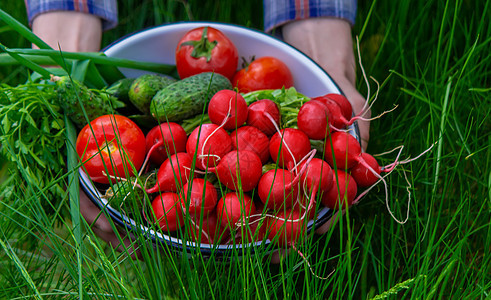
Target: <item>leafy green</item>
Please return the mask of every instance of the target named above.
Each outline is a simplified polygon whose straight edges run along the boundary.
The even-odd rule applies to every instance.
[[[0,85],[0,142],[1,146],[0,153],[3,159],[8,163],[6,172],[11,177],[15,175],[22,179],[26,185],[33,184],[47,193],[46,199],[54,200],[54,203],[42,203],[48,211],[55,212],[52,208],[56,207],[64,196],[64,184],[62,179],[66,167],[65,126],[61,108],[55,104],[56,96],[54,85],[44,84],[28,83],[14,87],[4,85]],[[21,193],[24,185],[15,185],[1,196],[7,197],[14,194]]]
[[[306,102],[310,100],[310,98],[300,93],[293,87],[286,89],[276,89],[260,90],[247,93],[242,95],[248,105],[256,101],[263,99],[269,99],[273,101],[278,104],[280,110],[281,118],[281,122],[280,127],[283,128],[289,127],[294,128],[298,127],[296,122],[299,108]]]

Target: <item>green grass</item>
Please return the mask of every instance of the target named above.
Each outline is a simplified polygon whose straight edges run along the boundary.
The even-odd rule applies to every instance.
[[[0,157],[0,298],[57,298],[61,296],[100,299],[119,296],[126,298],[345,298],[484,299],[491,297],[491,194],[490,150],[491,64],[491,1],[379,1],[360,1],[357,22],[352,32],[360,38],[361,53],[366,73],[381,83],[379,96],[373,108],[374,116],[398,104],[397,110],[371,122],[371,136],[368,152],[378,154],[404,144],[403,157],[414,157],[437,142],[432,151],[412,163],[398,167],[388,178],[390,208],[398,219],[404,219],[408,205],[408,190],[411,194],[408,220],[403,226],[394,221],[385,207],[384,191],[381,185],[373,190],[326,234],[311,237],[299,248],[306,256],[316,274],[326,276],[335,271],[327,280],[321,280],[312,275],[305,263],[295,251],[275,266],[262,256],[245,253],[245,259],[225,262],[205,258],[191,249],[186,249],[187,256],[171,255],[148,246],[148,238],[137,233],[142,259],[134,260],[109,246],[95,235],[79,215],[75,203],[69,201],[69,193],[77,193],[76,189],[62,190],[76,176],[71,172],[56,175],[57,181],[46,183],[33,178],[42,178],[44,174],[32,174],[36,162],[25,153],[7,169],[6,157]],[[197,1],[120,1],[120,26],[103,34],[104,45],[136,30],[161,23],[192,19],[231,22],[260,29],[262,25],[262,2],[255,0],[237,4],[232,1],[209,2]],[[0,69],[0,82],[14,86],[25,82],[29,72],[22,67],[11,66]],[[0,42],[10,48],[30,47],[28,43],[0,22]],[[10,1],[1,8],[25,24],[26,20],[22,1]],[[2,146],[17,151],[14,140],[2,140]],[[46,154],[40,160],[59,159],[57,154]],[[359,89],[364,94],[367,88],[359,75]],[[381,157],[383,164],[391,163],[393,155]],[[59,112],[46,110],[55,119],[60,117]],[[72,138],[74,134],[67,131],[62,134]],[[2,128],[7,123],[2,115]]]

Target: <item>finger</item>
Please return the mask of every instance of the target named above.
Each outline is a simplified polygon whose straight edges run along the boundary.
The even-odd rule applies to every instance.
[[[278,249],[273,252],[271,256],[271,263],[274,264],[279,264],[282,259],[289,255],[290,249]]]
[[[330,219],[315,231],[315,233],[321,235],[327,232],[331,227],[335,225],[335,224],[342,215],[344,215],[345,211],[346,210],[341,210],[341,216],[339,215],[340,211],[338,210],[334,212]]]
[[[127,233],[119,230],[116,234],[111,223],[103,212],[89,199],[85,192],[81,188],[80,193],[80,212],[95,234],[103,240],[119,251],[127,253],[133,258],[140,258],[140,252],[135,248],[135,244]]]
[[[366,108],[366,100],[356,89],[349,80],[344,77],[337,77],[335,80],[339,87],[345,95],[348,100],[351,104],[355,115],[359,114],[361,112],[365,109],[366,110],[362,117],[368,119],[371,117],[371,110]],[[361,145],[364,151],[366,150],[369,140],[369,136],[370,122],[362,120],[356,120],[359,128],[361,141]]]

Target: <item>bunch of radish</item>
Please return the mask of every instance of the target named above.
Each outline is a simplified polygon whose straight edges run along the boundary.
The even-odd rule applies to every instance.
[[[282,127],[281,103],[277,103],[271,99],[255,99],[249,105],[241,94],[233,90],[221,90],[212,97],[208,105],[208,117],[211,122],[200,124],[187,135],[181,125],[174,123],[163,123],[151,130],[161,132],[147,140],[147,157],[159,166],[156,185],[144,188],[148,194],[158,193],[152,203],[154,223],[167,233],[177,231],[185,224],[184,217],[188,216],[192,229],[191,239],[207,243],[232,243],[240,240],[259,241],[268,238],[275,241],[282,247],[294,246],[298,239],[305,235],[307,222],[316,218],[316,213],[321,206],[333,209],[345,209],[357,202],[358,188],[372,186],[381,178],[381,172],[390,172],[391,168],[381,168],[374,157],[361,151],[360,145],[348,128],[359,116],[352,117],[351,105],[343,95],[329,94],[313,98],[298,105],[295,115],[297,126]],[[312,145],[316,140],[323,145],[321,151]]]

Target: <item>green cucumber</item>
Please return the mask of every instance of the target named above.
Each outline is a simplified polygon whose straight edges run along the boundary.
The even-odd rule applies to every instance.
[[[58,102],[68,116],[79,129],[84,127],[88,123],[85,114],[87,115],[89,121],[103,115],[115,113],[115,109],[124,107],[124,103],[109,95],[108,93],[90,89],[82,83],[67,76],[53,76],[51,80],[56,83],[56,90],[58,97]]]
[[[224,89],[233,89],[232,85],[229,79],[222,75],[215,73],[205,72],[182,79],[166,87],[158,92],[153,98],[150,107],[150,113],[157,121],[162,122],[170,121],[173,122],[178,122],[197,115],[203,112],[212,96],[217,92]]]
[[[115,82],[105,90],[110,95],[117,98],[118,99],[126,104],[130,103],[129,102],[129,91],[132,84],[135,80],[135,78],[122,78]]]
[[[153,170],[138,177],[131,177],[126,180],[113,183],[105,192],[103,196],[108,202],[111,207],[118,210],[122,208],[125,203],[127,208],[133,208],[137,207],[141,209],[143,206],[145,199],[148,199],[148,196],[144,189],[154,186],[157,182],[157,170]]]
[[[158,91],[175,82],[176,79],[169,77],[159,75],[155,74],[144,74],[135,79],[130,87],[128,94],[130,102],[141,112],[145,114],[149,114],[149,107],[153,97]]]

